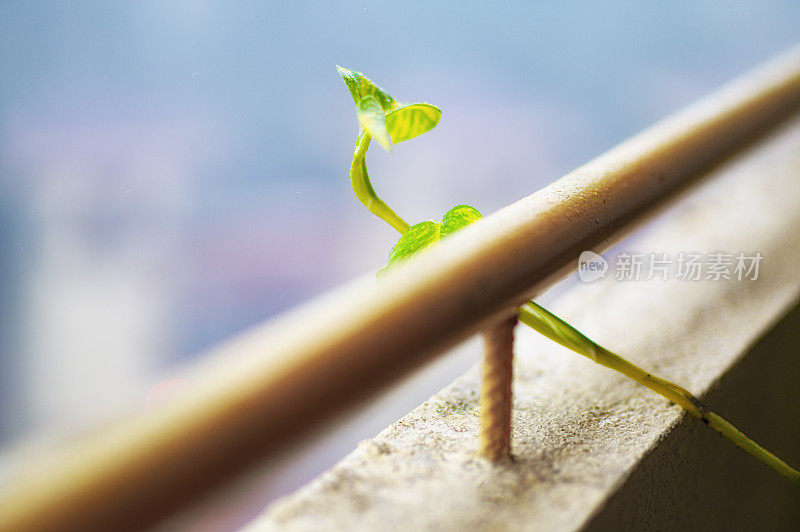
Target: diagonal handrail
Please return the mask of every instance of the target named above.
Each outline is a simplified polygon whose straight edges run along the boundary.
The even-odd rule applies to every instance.
[[[682,187],[800,107],[800,47],[795,49],[646,130],[538,192],[495,213],[460,232],[421,257],[393,270],[379,282],[364,278],[237,337],[209,353],[193,374],[194,388],[179,400],[148,416],[129,420],[96,436],[40,460],[10,484],[0,502],[0,529],[58,529],[137,528],[152,522],[231,475],[280,448],[323,421],[396,380],[469,335],[510,315],[516,306],[572,270],[579,252],[586,249],[599,249],[617,239]]]

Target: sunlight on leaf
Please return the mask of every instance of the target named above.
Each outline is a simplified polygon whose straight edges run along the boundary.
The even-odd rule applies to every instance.
[[[413,138],[426,132],[434,128],[438,123],[442,114],[441,110],[435,106],[425,103],[416,103],[403,106],[391,111],[386,115],[385,122],[390,135],[394,143],[398,143]]]
[[[387,151],[392,151],[392,139],[389,134],[385,120],[386,116],[377,100],[372,95],[367,95],[359,101],[357,114],[360,125]]]
[[[368,78],[361,73],[337,65],[337,69],[347,86],[356,105],[366,96],[371,96],[375,98],[384,112],[388,112],[400,106],[388,93],[379,87]]]
[[[425,221],[414,225],[404,234],[401,237],[390,253],[388,263],[392,264],[405,259],[412,255],[422,251],[428,247],[438,242],[439,238],[439,223],[432,221]]]
[[[449,210],[444,216],[442,222],[427,221],[416,224],[403,234],[391,252],[387,264],[379,273],[381,273],[391,266],[423,251],[454,232],[480,219],[482,215],[474,208],[467,205],[459,205]]]
[[[392,151],[393,143],[401,142],[417,136],[431,129],[437,125],[441,116],[441,110],[427,103],[401,104],[361,73],[338,66],[336,67],[346,85],[356,105],[358,119],[360,126],[356,146],[350,168],[350,180],[354,193],[359,200],[369,211],[385,221],[402,235],[409,229],[409,224],[390,208],[376,193],[369,179],[365,158],[372,137],[387,151]]]
[[[441,110],[437,107],[427,103],[404,104],[399,102],[361,73],[338,66],[336,67],[346,84],[356,104],[360,123],[382,146],[388,150],[386,142],[389,136],[395,144],[418,136],[434,128],[438,123],[442,114]],[[382,111],[383,115],[379,117],[376,111],[376,107]],[[388,135],[384,132],[388,129]]]
[[[449,210],[444,216],[441,225],[440,238],[444,238],[456,231],[478,220],[482,217],[479,211],[473,207],[468,205],[459,205]]]

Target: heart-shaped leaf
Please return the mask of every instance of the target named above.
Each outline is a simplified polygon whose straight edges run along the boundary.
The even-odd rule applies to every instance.
[[[337,70],[342,77],[356,104],[360,125],[388,151],[392,151],[392,143],[398,143],[415,137],[432,129],[438,124],[442,113],[440,109],[428,103],[403,104],[395,99],[368,78],[359,72],[337,66]]]
[[[400,106],[390,95],[361,73],[337,65],[337,69],[348,88],[357,107],[365,96],[371,96],[375,98],[384,112],[388,112]]]
[[[441,224],[440,233],[440,238],[444,238],[458,230],[482,218],[481,213],[473,207],[468,205],[459,205],[449,210],[444,216]]]
[[[394,143],[398,143],[413,138],[426,132],[434,128],[438,123],[442,114],[441,110],[437,107],[427,103],[415,103],[400,107],[387,113],[385,119],[386,127]]]
[[[459,205],[449,210],[443,217],[442,222],[426,221],[413,225],[401,237],[390,253],[387,264],[379,273],[381,273],[391,266],[421,252],[434,245],[440,240],[450,235],[456,231],[480,219],[481,215],[475,208],[467,205]]]
[[[392,264],[400,261],[422,251],[428,247],[437,243],[440,237],[440,224],[433,221],[424,221],[411,226],[401,237],[390,253],[388,264]]]

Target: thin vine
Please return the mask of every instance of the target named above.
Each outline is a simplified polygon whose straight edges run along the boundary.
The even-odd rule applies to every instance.
[[[478,210],[468,205],[459,205],[446,212],[441,221],[426,221],[410,225],[377,196],[370,182],[366,164],[366,154],[373,137],[386,151],[391,151],[394,145],[422,134],[434,128],[438,123],[442,114],[439,108],[427,103],[402,104],[359,72],[337,67],[349,90],[356,105],[359,128],[350,174],[351,185],[357,197],[369,211],[385,221],[402,235],[391,251],[385,269],[421,253],[452,233],[482,218]],[[752,455],[800,488],[800,472],[760,446],[718,415],[711,411],[686,389],[643,370],[620,356],[597,344],[567,323],[531,300],[518,309],[518,318],[520,322],[565,347],[626,376],[675,403],[709,427]]]

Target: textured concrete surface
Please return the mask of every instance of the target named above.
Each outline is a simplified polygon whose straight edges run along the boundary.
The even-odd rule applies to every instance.
[[[248,528],[252,530],[557,530],[592,529],[709,530],[732,526],[737,529],[800,529],[800,495],[790,484],[659,396],[519,326],[516,350],[513,423],[513,461],[495,467],[477,457],[479,375],[475,368],[349,455],[339,464],[296,493],[278,501]],[[707,399],[709,406],[795,466],[800,465],[800,346],[800,313],[794,309],[800,295],[800,178],[800,120],[795,120],[756,148],[730,161],[673,206],[654,223],[618,246],[616,252],[761,252],[763,258],[758,281],[616,281],[612,269],[604,280],[572,287],[550,308],[606,347]]]

